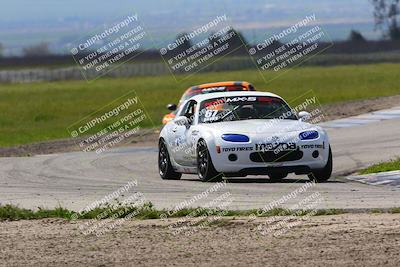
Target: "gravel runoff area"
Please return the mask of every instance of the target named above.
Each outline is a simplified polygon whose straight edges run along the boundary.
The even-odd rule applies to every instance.
[[[363,100],[349,101],[331,104],[322,106],[323,112],[325,115],[325,121],[338,119],[363,114],[383,109],[387,109],[399,105],[400,101],[400,95],[393,96],[389,96]],[[48,141],[31,144],[5,148],[0,148],[0,157],[25,156],[40,154],[49,154],[76,151],[80,151],[78,144],[80,140],[69,139],[65,139]],[[159,129],[153,130],[144,130],[132,139],[128,144],[124,143],[123,146],[156,146],[159,133]]]
[[[300,220],[294,220],[287,217],[280,217],[279,222],[287,222],[282,227],[283,231],[267,231],[265,223],[270,218],[228,217],[202,228],[195,224],[178,233],[177,219],[157,220],[128,220],[99,237],[93,234],[85,235],[81,232],[81,225],[88,221],[68,221],[60,219],[49,219],[26,221],[0,222],[0,266],[67,266],[185,266],[394,266],[400,266],[400,214],[380,214],[347,214],[326,216],[304,217]],[[115,221],[103,221],[110,224]],[[288,222],[293,222],[290,228]]]

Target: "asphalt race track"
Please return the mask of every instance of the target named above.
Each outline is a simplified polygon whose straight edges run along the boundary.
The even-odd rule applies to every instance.
[[[157,208],[170,208],[208,189],[212,184],[199,182],[196,175],[184,175],[180,181],[165,181],[160,179],[157,168],[157,149],[153,147],[127,147],[100,154],[78,152],[28,157],[0,158],[0,202],[16,204],[28,208],[61,206],[78,210],[124,186],[130,181],[136,180],[139,184],[129,192],[141,192],[147,201],[151,201]],[[316,185],[308,189],[306,193],[318,192],[324,197],[318,208],[342,208],[353,209],[376,208],[388,208],[400,206],[400,187],[384,185],[373,186],[346,179],[342,176],[358,168],[381,161],[391,159],[399,155],[400,147],[400,119],[390,119],[352,127],[328,128],[334,156],[334,177],[329,182]],[[226,186],[195,202],[192,206],[201,206],[225,192],[230,192],[234,200],[229,208],[234,209],[260,208],[302,186],[307,180],[307,176],[290,176],[281,183],[270,183],[267,177],[256,176],[230,180]],[[282,204],[288,207],[297,201],[292,199]]]

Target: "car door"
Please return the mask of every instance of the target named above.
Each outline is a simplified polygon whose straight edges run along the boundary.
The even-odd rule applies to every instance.
[[[172,130],[174,137],[174,146],[175,150],[174,153],[176,162],[181,165],[186,166],[193,166],[193,139],[192,135],[194,131],[194,127],[193,127],[196,108],[197,102],[193,100],[189,101],[181,111],[181,114],[178,115],[187,117],[189,121],[189,125],[181,125],[175,124]]]
[[[185,128],[181,125],[177,123],[177,118],[181,116],[185,113],[184,110],[186,110],[189,104],[189,102],[187,102],[182,104],[182,105],[178,110],[176,116],[172,121],[172,123],[168,124],[167,125],[168,138],[168,142],[170,149],[170,154],[173,158],[175,162],[178,162],[177,158],[179,150],[182,149],[182,141],[183,141],[180,136],[183,132]]]

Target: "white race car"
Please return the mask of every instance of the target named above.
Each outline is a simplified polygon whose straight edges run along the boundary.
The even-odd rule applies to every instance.
[[[181,105],[177,113],[177,117],[165,125],[160,134],[159,141],[159,155],[158,159],[159,173],[162,179],[180,179],[182,173],[197,174],[202,181],[218,181],[225,177],[243,177],[249,175],[267,175],[273,180],[280,180],[286,177],[288,173],[307,174],[310,179],[321,182],[329,179],[332,172],[332,154],[326,131],[317,126],[304,121],[311,115],[307,112],[303,111],[296,114],[282,98],[272,93],[256,92],[227,92],[193,96]]]

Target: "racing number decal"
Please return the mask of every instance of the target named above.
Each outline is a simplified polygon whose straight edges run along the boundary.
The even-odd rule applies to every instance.
[[[205,122],[217,120],[218,118],[217,113],[218,115],[218,110],[207,110],[205,114],[205,118],[204,120]]]
[[[209,119],[215,118],[218,112],[218,110],[207,110],[205,114],[205,117]]]

